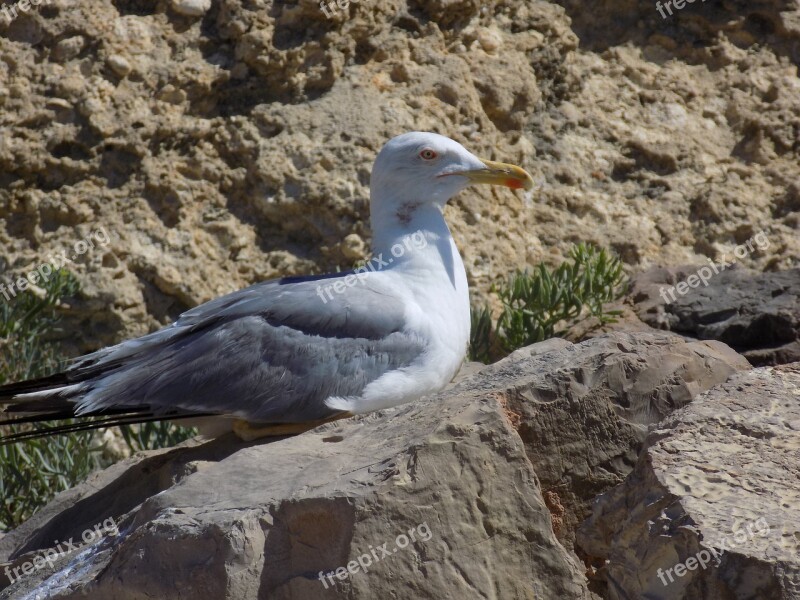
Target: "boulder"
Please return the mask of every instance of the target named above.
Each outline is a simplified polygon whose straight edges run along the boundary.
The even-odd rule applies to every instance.
[[[697,394],[723,382],[735,372],[749,368],[747,361],[723,344],[716,342],[688,342],[673,334],[613,332],[576,344],[554,339],[516,351],[505,360],[482,371],[477,379],[465,381],[457,389],[469,390],[500,374],[502,385],[494,385],[494,391],[524,443],[527,455],[540,481],[545,500],[553,514],[554,530],[564,545],[572,549],[576,526],[589,515],[593,498],[622,482],[635,465],[649,427],[692,400]]]
[[[631,295],[635,310],[642,321],[655,328],[664,329],[695,338],[720,340],[741,353],[756,367],[800,361],[800,267],[784,271],[759,273],[745,268],[733,268],[720,270],[720,266],[708,264],[672,268],[657,267],[641,273],[633,279]]]
[[[409,597],[418,598],[589,598],[582,567],[556,540],[539,485],[521,442],[493,394],[478,390],[471,393],[447,393],[394,410],[327,425],[302,435],[264,443],[244,444],[230,437],[137,456],[116,465],[60,496],[23,526],[2,540],[3,555],[16,546],[11,569],[33,562],[59,540],[78,540],[111,517],[119,535],[110,533],[22,577],[0,596],[19,599],[34,591],[53,599],[141,600],[145,598],[276,599]]]
[[[647,446],[630,477],[620,486],[600,497],[590,519],[579,529],[578,544],[596,560],[598,583],[608,585],[605,597],[612,600],[632,598],[698,600],[727,598],[783,600],[800,598],[800,411],[800,363],[778,367],[767,367],[734,374],[729,381],[698,396],[692,403],[668,417],[648,436]]]
[[[275,599],[408,597],[419,598],[591,598],[581,564],[558,540],[566,538],[592,496],[618,483],[632,467],[648,425],[748,364],[720,342],[686,342],[673,334],[613,334],[578,344],[553,339],[516,352],[503,361],[474,373],[440,394],[397,408],[326,425],[299,436],[249,444],[228,437],[137,455],[107,469],[63,494],[0,542],[0,556],[17,580],[0,594],[0,599],[20,599],[34,591],[47,597],[129,600],[149,598]],[[80,548],[59,555],[67,540],[88,542]]]

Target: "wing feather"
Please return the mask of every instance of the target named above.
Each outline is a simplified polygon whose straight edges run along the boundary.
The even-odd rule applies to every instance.
[[[387,372],[411,365],[425,349],[424,340],[404,330],[404,303],[382,287],[376,273],[368,273],[340,293],[320,294],[319,290],[354,274],[350,272],[330,276],[284,279],[261,283],[222,297],[185,312],[174,324],[157,332],[78,358],[62,373],[41,380],[0,386],[0,401],[10,405],[8,411],[41,415],[44,406],[63,412],[66,402],[81,416],[127,412],[144,415],[191,414],[227,414],[262,422],[296,422],[324,418],[335,413],[323,403],[330,396],[358,396],[366,385]]]

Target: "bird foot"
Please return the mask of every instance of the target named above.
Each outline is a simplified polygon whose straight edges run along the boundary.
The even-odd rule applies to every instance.
[[[315,428],[326,423],[354,416],[352,413],[346,412],[332,416],[326,419],[296,423],[283,423],[268,425],[260,425],[254,424],[242,419],[236,419],[233,423],[233,433],[243,441],[248,442],[267,437],[275,437],[296,435]]]

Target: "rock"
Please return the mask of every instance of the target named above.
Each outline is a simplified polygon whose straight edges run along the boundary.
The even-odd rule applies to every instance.
[[[455,26],[460,23],[466,23],[473,17],[477,15],[480,9],[480,3],[476,0],[430,0],[419,4],[421,9],[443,28],[447,28]]]
[[[553,514],[556,534],[566,547],[572,549],[575,529],[589,515],[593,498],[623,481],[635,464],[648,429],[676,409],[688,404],[694,396],[724,381],[735,372],[749,368],[747,361],[724,345],[716,342],[687,342],[677,336],[660,333],[624,333],[616,332],[573,345],[561,340],[551,340],[516,351],[505,360],[489,367],[458,385],[457,390],[486,389],[482,381],[488,378],[497,379],[493,390],[525,445],[526,452],[540,481],[545,499]]]
[[[599,498],[591,518],[579,529],[578,544],[601,566],[599,577],[608,584],[606,597],[610,599],[636,598],[700,600],[722,598],[797,599],[800,595],[800,492],[798,488],[800,457],[800,363],[776,367],[766,367],[735,374],[729,381],[698,396],[691,404],[671,415],[648,435],[647,446],[631,476],[622,485]]]
[[[31,561],[55,540],[78,539],[96,524],[113,518],[120,535],[107,535],[75,553],[62,556],[7,587],[2,598],[17,599],[34,590],[51,598],[132,599],[187,597],[246,599],[418,597],[590,598],[580,566],[555,539],[549,513],[524,448],[491,389],[506,382],[505,376],[491,375],[482,380],[486,389],[468,393],[451,391],[401,408],[324,426],[301,436],[248,446],[229,438],[138,455],[114,466],[64,494],[0,542],[0,558],[16,547],[11,569]],[[323,582],[319,577],[361,559],[370,570]]]
[[[577,342],[613,332],[625,332],[629,333],[640,332],[648,332],[653,333],[658,332],[660,328],[655,328],[642,321],[635,310],[628,295],[618,300],[604,305],[604,312],[615,311],[619,313],[612,321],[604,322],[593,316],[586,316],[568,326],[562,336],[570,341]]]
[[[78,56],[85,46],[85,40],[83,36],[78,35],[63,39],[58,42],[53,50],[53,59],[58,62],[64,62],[72,59]]]
[[[122,56],[117,54],[113,54],[107,58],[106,62],[111,69],[120,77],[124,77],[130,73],[132,68],[130,62]]]
[[[477,35],[477,39],[482,49],[490,54],[494,53],[502,47],[503,41],[502,35],[496,28],[482,28]]]
[[[175,592],[207,598],[353,598],[406,597],[591,598],[579,561],[559,543],[558,536],[567,540],[589,497],[618,483],[634,463],[646,426],[748,363],[718,342],[686,342],[671,334],[615,334],[576,345],[556,338],[518,351],[499,363],[464,376],[446,392],[410,405],[327,425],[297,437],[246,445],[227,437],[201,444],[191,442],[172,450],[149,452],[123,461],[60,496],[0,542],[0,561],[10,557],[12,569],[32,560],[57,540],[75,538],[110,518],[119,534],[96,539],[76,554],[62,556],[5,589],[2,598],[11,600],[35,590],[52,598],[109,598],[174,597]],[[391,555],[341,580],[321,582],[319,576],[350,564],[387,542]],[[413,531],[418,539],[393,552],[404,540]]]
[[[357,234],[349,234],[342,240],[341,249],[342,255],[349,260],[355,261],[360,260],[364,260],[369,253],[367,252],[363,239]]]
[[[757,366],[772,365],[800,361],[800,268],[776,272],[758,273],[744,268],[731,268],[715,274],[710,265],[697,265],[677,268],[653,268],[635,277],[632,283],[631,295],[636,313],[648,325],[695,338],[720,340],[733,348]]]
[[[171,7],[178,13],[185,16],[194,17],[199,17],[204,15],[211,7],[211,0],[172,0]]]

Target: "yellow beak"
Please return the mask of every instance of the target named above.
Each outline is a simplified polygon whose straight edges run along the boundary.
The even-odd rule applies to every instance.
[[[479,159],[485,164],[485,168],[461,172],[457,174],[465,176],[475,183],[483,183],[495,185],[502,185],[514,189],[524,189],[529,190],[533,187],[534,183],[533,179],[530,174],[519,166],[487,160]]]

